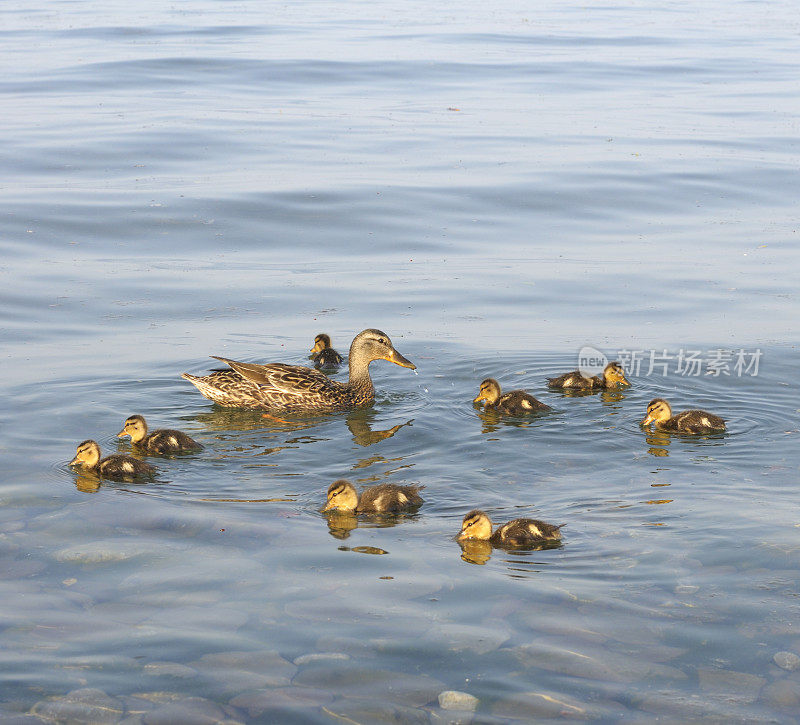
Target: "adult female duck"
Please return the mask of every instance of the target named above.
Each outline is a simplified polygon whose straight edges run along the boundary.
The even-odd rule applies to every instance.
[[[196,376],[185,373],[181,376],[194,384],[203,395],[219,405],[287,412],[325,412],[349,409],[371,405],[374,400],[374,389],[369,373],[369,364],[375,360],[385,360],[414,370],[416,366],[396,351],[388,335],[378,329],[366,329],[356,336],[351,345],[348,359],[349,367],[349,379],[347,383],[338,382],[312,368],[275,363],[263,365],[239,362],[220,357],[212,356],[230,366],[231,370],[217,370],[206,376]]]

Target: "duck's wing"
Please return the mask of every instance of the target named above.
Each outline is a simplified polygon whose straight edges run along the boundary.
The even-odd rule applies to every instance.
[[[295,366],[278,363],[262,365],[235,361],[221,357],[211,356],[227,364],[244,378],[266,389],[288,395],[305,395],[329,389],[332,385],[331,379],[319,371],[303,366]]]

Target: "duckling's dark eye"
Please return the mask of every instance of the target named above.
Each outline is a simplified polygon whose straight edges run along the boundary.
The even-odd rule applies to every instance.
[[[383,338],[379,338],[378,342],[381,344],[386,344],[386,340]]]

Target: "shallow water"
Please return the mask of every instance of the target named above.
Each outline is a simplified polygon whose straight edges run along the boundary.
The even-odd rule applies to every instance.
[[[786,652],[798,654],[798,400],[796,384],[798,123],[796,38],[800,23],[789,2],[566,4],[458,8],[437,4],[192,2],[177,4],[6,3],[0,10],[3,107],[0,213],[2,482],[0,486],[0,715],[34,712],[43,719],[101,721],[449,722],[437,695],[455,689],[479,698],[474,720],[793,722],[800,699],[800,678]],[[316,333],[327,331],[343,354],[356,331],[383,328],[418,371],[374,362],[375,406],[352,414],[293,416],[285,423],[212,405],[178,376],[212,368],[209,355],[303,364]],[[103,482],[67,468],[78,441],[94,436],[106,453],[131,450],[114,435],[135,411],[157,426],[182,428],[206,446],[196,455],[149,459],[160,471],[151,485]],[[422,510],[397,519],[326,518],[319,512],[328,484],[343,476],[361,485],[384,482],[425,484]],[[464,513],[483,506],[497,522],[528,515],[565,525],[563,546],[531,553],[460,547],[454,540]],[[545,389],[546,377],[575,368],[583,345],[641,365],[623,393],[568,396]],[[653,396],[712,411],[729,420],[725,435],[696,438],[645,432],[637,424]],[[481,378],[528,389],[555,410],[529,420],[498,419],[471,406]],[[700,376],[678,373],[678,355],[693,349],[704,362]],[[706,375],[718,349],[731,350],[726,374]],[[735,368],[737,351],[760,356],[757,372]]]

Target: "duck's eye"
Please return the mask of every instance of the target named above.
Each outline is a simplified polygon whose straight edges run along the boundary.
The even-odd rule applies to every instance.
[[[378,344],[386,344],[386,340],[383,338],[379,338],[378,342],[380,343]]]

